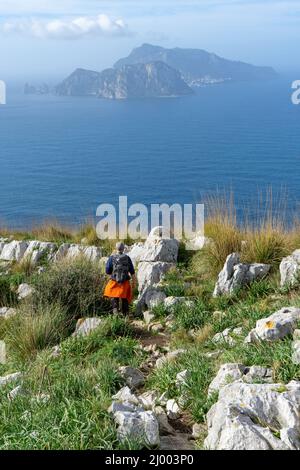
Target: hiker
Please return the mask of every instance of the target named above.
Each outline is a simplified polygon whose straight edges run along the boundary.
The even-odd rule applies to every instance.
[[[132,299],[132,289],[135,285],[135,270],[132,261],[129,256],[124,253],[125,247],[124,243],[120,242],[116,244],[116,253],[110,256],[106,264],[106,273],[112,277],[105,287],[104,294],[105,297],[111,298],[113,314],[117,314],[120,309],[120,298],[121,300],[121,309],[123,314],[126,315],[129,313],[129,305]],[[130,281],[130,280],[132,280],[132,287]]]

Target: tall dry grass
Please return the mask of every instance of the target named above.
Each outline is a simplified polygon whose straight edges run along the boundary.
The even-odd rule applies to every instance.
[[[211,240],[200,254],[194,256],[192,267],[206,272],[214,277],[221,270],[228,255],[234,252],[241,253],[241,261],[249,263],[256,262],[265,263],[277,266],[281,260],[295,249],[300,247],[300,222],[295,219],[293,224],[288,225],[286,221],[285,199],[275,201],[271,190],[267,190],[265,195],[258,194],[257,210],[250,219],[245,208],[244,212],[244,221],[238,221],[236,204],[232,193],[222,195],[218,194],[207,199],[205,203],[206,212],[205,225],[205,236]]]

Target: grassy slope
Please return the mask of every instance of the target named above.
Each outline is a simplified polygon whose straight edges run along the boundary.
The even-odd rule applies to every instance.
[[[0,375],[22,369],[25,375],[25,394],[10,402],[6,397],[12,385],[0,390],[0,449],[103,449],[136,448],[135,442],[118,443],[114,424],[106,410],[110,403],[112,394],[120,388],[122,381],[117,371],[120,365],[139,365],[146,359],[130,321],[107,317],[106,305],[99,301],[104,280],[93,265],[78,265],[74,267],[51,268],[42,277],[17,266],[10,275],[0,277],[0,305],[16,305],[16,298],[12,291],[23,280],[37,285],[38,293],[32,302],[21,307],[18,316],[10,320],[0,320],[0,339],[7,341],[9,352],[9,363],[0,367]],[[243,338],[236,338],[236,343],[232,348],[225,344],[217,345],[211,341],[212,336],[228,327],[243,327],[244,337],[256,321],[285,306],[300,306],[299,287],[279,289],[278,264],[281,257],[298,244],[296,235],[285,236],[277,227],[269,227],[255,233],[232,232],[232,226],[223,221],[212,220],[208,229],[214,244],[196,254],[186,253],[181,247],[178,268],[166,276],[165,287],[166,295],[189,296],[196,300],[194,309],[178,307],[170,334],[170,348],[184,347],[187,351],[174,362],[152,372],[147,379],[146,389],[168,390],[170,397],[184,396],[187,423],[205,422],[205,414],[216,397],[207,400],[207,387],[221,364],[225,362],[240,362],[246,365],[262,365],[274,368],[274,381],[285,383],[292,379],[300,379],[300,368],[291,362],[291,338],[271,344],[243,345]],[[242,249],[243,259],[250,261],[270,262],[273,268],[270,277],[230,297],[212,299],[211,295],[217,273],[227,254],[237,249]],[[104,324],[89,337],[78,340],[69,337],[78,316],[99,315],[106,317]],[[185,387],[179,391],[175,385],[176,373],[189,368],[191,375]],[[51,347],[62,340],[62,355],[57,358],[51,357]],[[50,394],[50,400],[45,403],[33,402],[32,397],[41,393]],[[162,308],[155,308],[157,319],[163,323],[168,313]],[[218,358],[208,359],[205,353],[222,349]],[[247,245],[239,245],[246,237]],[[75,285],[76,295],[70,294]],[[87,284],[93,287],[86,290]]]

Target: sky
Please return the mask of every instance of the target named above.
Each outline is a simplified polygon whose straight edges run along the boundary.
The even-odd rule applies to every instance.
[[[240,60],[259,65],[270,65],[282,72],[300,72],[300,55],[297,50],[300,43],[300,0],[119,0],[0,0],[0,80],[37,80],[56,81],[64,78],[76,68],[81,67],[99,71],[112,65],[117,59],[128,55],[131,50],[145,42],[170,47],[188,47],[205,49],[229,59]]]

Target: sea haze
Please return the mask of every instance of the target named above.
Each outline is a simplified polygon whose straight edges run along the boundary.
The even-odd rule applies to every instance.
[[[1,173],[0,196],[0,221],[11,226],[26,226],[53,216],[68,223],[76,223],[95,214],[97,206],[102,203],[117,203],[118,195],[128,195],[129,201],[147,204],[160,202],[173,203],[199,203],[206,194],[219,190],[233,190],[240,207],[247,205],[255,211],[258,192],[272,186],[274,192],[287,191],[290,214],[300,200],[300,107],[291,104],[291,79],[278,79],[269,81],[257,82],[226,83],[199,89],[196,95],[178,98],[113,101],[88,98],[26,95],[11,92],[8,84],[7,106],[0,106],[0,163]]]

